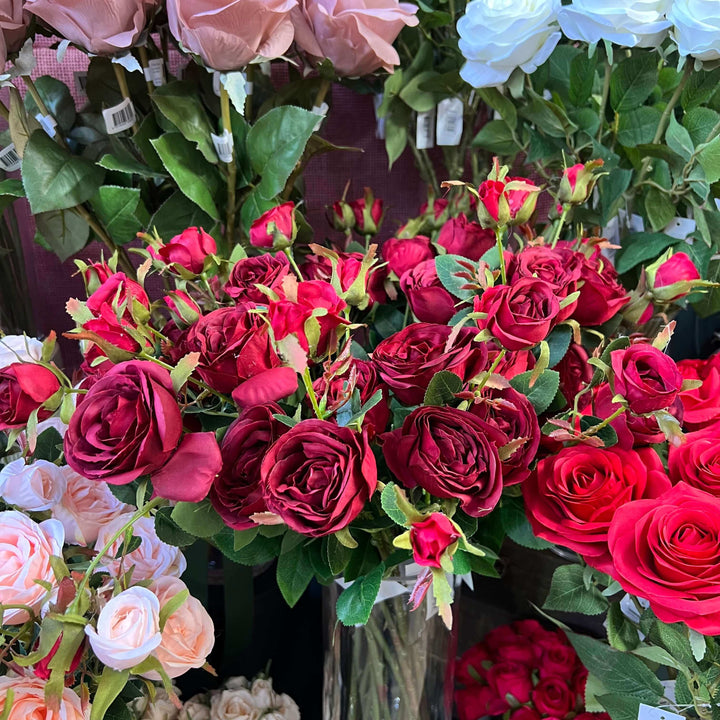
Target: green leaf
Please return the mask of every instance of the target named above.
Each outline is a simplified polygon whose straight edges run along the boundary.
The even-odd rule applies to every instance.
[[[504,496],[500,508],[500,517],[506,534],[516,543],[524,547],[536,550],[540,550],[553,547],[553,544],[536,537],[533,532],[529,522],[526,516],[522,500],[519,498]]]
[[[235,530],[234,535],[233,550],[238,551],[248,546],[258,535],[260,528],[259,526],[244,530]]]
[[[629,185],[633,175],[633,171],[629,169],[615,168],[599,179],[597,186],[600,194],[601,204],[601,224],[606,225],[616,212],[618,206],[623,196]]]
[[[667,194],[654,187],[648,187],[645,193],[644,202],[645,212],[651,227],[654,232],[658,232],[664,229],[673,220],[676,215],[676,205]]]
[[[50,427],[38,435],[35,450],[32,455],[33,460],[45,460],[51,462],[55,462],[60,456],[63,446],[63,440],[61,435],[54,427]]]
[[[71,208],[88,200],[96,193],[104,177],[103,170],[84,158],[72,155],[49,137],[44,130],[37,130],[31,136],[25,148],[22,167],[22,180],[33,214]]]
[[[171,518],[172,508],[168,507],[159,508],[155,516],[155,530],[160,540],[170,545],[177,547],[186,547],[194,543],[197,538],[193,535],[186,532]]]
[[[608,713],[612,720],[637,720],[641,703],[638,699],[618,694],[599,695],[598,700]]]
[[[473,139],[472,146],[481,148],[493,153],[503,156],[514,155],[520,149],[514,139],[512,131],[510,127],[505,120],[491,120],[483,126]]]
[[[661,111],[654,107],[647,107],[643,106],[623,113],[619,116],[617,138],[618,142],[625,147],[635,147],[640,144],[652,143],[661,117]]]
[[[278,559],[276,575],[278,586],[284,598],[290,607],[294,607],[306,589],[314,575],[314,570],[305,546],[305,539],[301,537],[301,541],[286,550],[288,542],[287,535],[283,541],[281,553]]]
[[[550,589],[548,596],[543,606],[545,610],[582,613],[588,615],[597,615],[605,612],[608,607],[608,602],[601,592],[595,585],[585,586],[584,577],[584,567],[577,565],[565,565],[557,568],[554,572]]]
[[[128,681],[130,672],[129,670],[116,671],[105,665],[103,669],[93,701],[90,717],[90,720],[102,720],[107,710],[123,689]]]
[[[629,621],[622,611],[620,602],[615,602],[610,604],[607,617],[607,629],[608,641],[613,648],[623,651],[633,650],[638,647],[640,640],[637,629],[634,624]]]
[[[258,535],[251,543],[237,551],[234,550],[234,533],[230,528],[224,527],[221,531],[212,537],[212,541],[225,556],[234,562],[244,565],[259,565],[271,561],[279,555],[282,541],[282,536],[268,538]]]
[[[196,205],[188,202],[184,194],[178,191],[170,196],[157,210],[148,223],[149,228],[155,228],[161,238],[169,239],[179,234],[188,227],[201,227],[208,230],[214,225],[213,219]]]
[[[596,72],[598,57],[597,53],[591,58],[585,53],[580,53],[570,62],[570,80],[568,94],[570,101],[577,106],[582,106],[588,101],[592,93]]]
[[[140,189],[115,186],[103,186],[98,191],[97,195],[92,199],[91,203],[97,215],[116,244],[123,245],[136,239],[137,232],[141,230],[148,221],[149,217],[140,197]]]
[[[505,96],[496,88],[483,88],[476,91],[479,97],[488,105],[493,109],[500,113],[502,120],[513,130],[517,128],[517,111],[513,102]]]
[[[720,180],[720,136],[718,136],[710,142],[698,148],[697,159],[700,165],[703,169],[708,183],[714,183]],[[23,159],[23,169],[25,164],[25,159]]]
[[[720,82],[720,67],[711,71],[695,72],[691,73],[681,95],[681,103],[686,112],[701,105],[705,104],[716,91]]]
[[[612,72],[610,86],[610,100],[612,108],[619,113],[633,110],[642,105],[652,92],[658,80],[658,70],[656,61],[652,53],[638,53],[620,62]]]
[[[365,576],[357,579],[339,595],[336,605],[337,617],[345,626],[361,625],[367,623],[380,588],[384,571],[384,565],[380,564]]]
[[[318,116],[301,108],[290,106],[283,106],[271,110],[257,120],[250,130],[247,137],[247,147],[253,169],[262,178],[256,189],[264,199],[272,199],[282,191],[290,175],[301,156],[318,120]]]
[[[704,658],[707,651],[707,642],[704,635],[690,628],[688,628],[689,641],[694,659],[699,662]]]
[[[519,392],[527,396],[534,408],[537,414],[541,414],[549,407],[556,395],[559,388],[560,377],[558,372],[551,370],[546,370],[538,376],[534,385],[530,388],[530,382],[533,372],[529,371],[516,376],[510,380],[511,386]]]
[[[468,277],[462,278],[456,273],[461,273],[473,275],[477,268],[477,264],[461,256],[449,254],[440,255],[435,258],[435,265],[438,278],[443,285],[451,294],[460,299],[465,300],[471,300],[476,294],[473,290],[464,288],[469,282]]]
[[[222,519],[215,510],[209,500],[204,500],[200,503],[178,502],[172,510],[171,516],[181,529],[197,537],[207,538],[216,534],[222,530],[225,525]]]
[[[385,118],[385,145],[390,169],[406,148],[408,140],[408,126],[410,118],[410,112],[408,108],[399,102],[395,102],[391,107]]]
[[[258,188],[254,188],[246,197],[241,209],[241,218],[242,226],[248,231],[253,222],[265,212],[279,204],[275,199],[265,199],[261,194]]]
[[[165,601],[160,610],[159,618],[160,630],[162,631],[168,619],[187,601],[190,596],[189,590],[186,588],[173,595],[170,599]]]
[[[623,274],[640,264],[649,260],[653,260],[668,248],[677,243],[677,239],[661,233],[634,233],[621,240],[622,248],[617,253],[615,260],[615,266],[619,274]]]
[[[549,368],[555,367],[565,356],[569,348],[572,337],[572,328],[568,325],[559,325],[554,329],[546,339],[550,353],[548,363]]]
[[[62,210],[40,213],[35,216],[36,230],[35,241],[58,256],[63,262],[85,247],[90,237],[90,228],[85,220],[70,210]]]
[[[59,127],[63,132],[67,132],[73,127],[76,117],[76,110],[75,103],[69,89],[63,82],[49,75],[45,75],[34,79],[35,86],[50,115],[57,121]],[[30,115],[35,116],[41,112],[31,93],[27,93],[25,97],[25,105]]]
[[[411,79],[400,91],[399,96],[413,111],[420,112],[426,112],[432,110],[437,103],[436,95],[431,92],[423,91],[420,86],[424,83],[437,77],[438,73],[431,71],[426,71],[418,74]]]
[[[423,404],[433,406],[443,406],[452,403],[455,398],[455,394],[461,392],[463,384],[461,379],[455,374],[449,371],[442,370],[435,374],[431,380],[425,393]]]
[[[332,572],[336,575],[342,574],[348,564],[353,553],[353,550],[343,545],[333,534],[326,538],[325,548],[328,564]]]
[[[167,175],[155,172],[145,165],[135,160],[132,156],[119,158],[111,154],[104,154],[97,164],[102,167],[109,170],[131,174],[135,174],[141,177],[149,179],[163,178]]]
[[[711,132],[720,120],[720,114],[714,110],[704,107],[698,107],[690,110],[686,113],[683,119],[683,126],[687,129],[694,147],[705,142],[706,142]]]
[[[397,525],[404,526],[408,523],[408,519],[399,507],[397,501],[396,488],[395,483],[389,482],[382,491],[381,496],[381,504],[384,511]]]
[[[669,147],[686,161],[689,161],[694,150],[694,145],[690,135],[687,129],[678,123],[673,114],[671,114],[667,130],[665,136],[666,141]]]
[[[617,433],[611,425],[607,425],[595,433],[599,439],[603,441],[605,447],[610,447],[618,443],[618,438]],[[580,426],[582,431],[586,431],[603,423],[603,419],[588,415],[583,415],[580,420]]]

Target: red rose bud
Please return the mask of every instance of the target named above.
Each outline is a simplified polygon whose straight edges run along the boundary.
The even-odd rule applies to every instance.
[[[478,218],[483,228],[496,228],[511,225],[520,225],[528,221],[535,210],[537,199],[541,189],[526,179],[509,177],[504,180],[496,180],[490,179],[483,182],[479,188]]]
[[[191,325],[198,321],[202,313],[200,308],[190,296],[186,292],[178,290],[169,291],[168,295],[164,296],[164,300],[171,313],[172,318],[178,326],[187,325]]]
[[[646,279],[653,299],[660,304],[670,303],[681,299],[697,288],[712,284],[703,282],[696,267],[688,255],[682,252],[674,253],[670,250],[653,263],[646,267]]]
[[[451,558],[457,543],[461,536],[454,524],[447,516],[439,512],[434,512],[422,521],[413,523],[410,532],[410,540],[413,551],[414,561],[419,565],[427,567],[440,568],[442,556],[446,554]]]
[[[80,261],[76,261],[84,282],[88,296],[95,292],[114,272],[107,263],[103,262],[93,263],[89,265]]]
[[[432,207],[429,203],[424,203],[420,208],[420,215],[425,217],[433,229],[440,227],[443,223],[447,221],[449,216],[449,200],[444,198],[434,199],[432,199]]]
[[[128,321],[133,321],[139,309],[150,310],[150,300],[142,286],[137,282],[129,278],[123,273],[115,273],[102,283],[98,289],[87,299],[87,307],[94,316],[99,317],[103,315],[102,308],[107,305],[116,315],[120,315]]]
[[[383,200],[379,199],[375,199],[371,189],[366,187],[364,190],[364,197],[349,203],[355,215],[356,227],[357,232],[363,235],[373,235],[377,233],[382,221],[383,213]]]
[[[8,365],[0,370],[0,430],[5,430],[25,427],[33,412],[37,411],[40,422],[51,416],[54,411],[43,407],[60,389],[60,382],[54,373],[42,365],[22,362]]]
[[[166,244],[162,244],[157,248],[150,247],[149,251],[153,257],[162,261],[169,266],[180,267],[194,275],[202,273],[207,256],[217,252],[216,242],[210,235],[201,228],[191,227],[174,237]]]
[[[351,204],[343,200],[337,201],[327,208],[327,217],[330,224],[335,230],[348,233],[355,227],[356,223],[355,212]]]
[[[267,211],[250,226],[250,243],[255,247],[280,250],[290,247],[293,243],[297,234],[297,227],[295,217],[295,205],[291,202],[286,202]]]
[[[558,192],[557,199],[562,205],[569,204],[577,205],[586,202],[590,196],[600,175],[595,173],[596,169],[603,166],[603,160],[599,159],[584,164],[580,163],[564,170]]]
[[[50,680],[51,671],[49,664],[59,648],[62,641],[62,633],[56,641],[47,655],[34,665],[33,669],[34,675],[42,680]],[[68,670],[65,676],[70,676],[76,671],[79,666],[83,656],[85,648],[85,643],[81,642],[74,655]]]

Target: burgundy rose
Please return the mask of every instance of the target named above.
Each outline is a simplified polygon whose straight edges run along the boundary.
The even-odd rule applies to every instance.
[[[401,403],[412,406],[420,404],[433,376],[441,370],[451,371],[467,382],[485,369],[487,360],[487,349],[485,345],[473,342],[476,332],[469,328],[463,328],[448,348],[452,327],[427,323],[413,323],[379,343],[373,353],[373,360],[381,376]]]
[[[428,202],[422,204],[419,210],[419,215],[431,218],[434,226],[436,227],[447,219],[449,203],[449,200],[445,198],[438,198],[433,200],[433,204],[431,209]]]
[[[595,326],[603,324],[611,318],[625,305],[630,301],[630,297],[619,282],[617,272],[609,261],[596,252],[591,259],[584,259],[582,266],[580,292],[580,296],[572,315],[573,319],[583,326]]]
[[[615,446],[607,448],[596,448],[583,445],[563,448],[557,454],[540,461],[536,469],[524,483],[523,490],[526,511],[534,532],[539,537],[578,552],[592,566],[606,573],[613,565],[608,551],[608,531],[614,516],[622,506],[635,500],[658,497],[670,487],[670,482],[656,453],[648,448],[637,451],[619,449]]]
[[[38,420],[45,420],[55,412],[42,406],[60,389],[60,382],[54,373],[44,366],[32,363],[17,362],[0,369],[0,430],[19,428],[26,426],[33,412],[37,411]]]
[[[238,260],[233,267],[228,280],[224,287],[225,292],[237,302],[251,302],[261,304],[268,304],[269,298],[256,285],[262,285],[273,290],[281,288],[283,279],[290,273],[290,266],[287,256],[280,252],[274,256],[269,253]]]
[[[486,675],[487,670],[494,661],[484,643],[478,643],[467,650],[456,663],[455,673],[457,681],[465,686],[476,685],[483,682]]]
[[[571,682],[576,669],[579,664],[579,659],[574,649],[566,644],[559,641],[543,650],[541,661],[539,664],[539,675],[541,679],[549,677],[557,677]]]
[[[541,716],[532,706],[522,706],[511,712],[509,720],[540,720]]]
[[[720,451],[718,427],[711,427],[703,430],[685,434],[685,443],[677,446],[670,444],[669,449],[668,466],[671,480],[675,483],[684,482],[689,485],[705,491],[720,498]]]
[[[590,381],[593,375],[593,368],[588,362],[589,356],[585,349],[579,343],[571,342],[563,358],[554,368],[560,374],[560,391],[570,404],[575,397]]]
[[[412,546],[414,562],[421,566],[436,568],[441,568],[441,558],[448,548],[457,542],[461,536],[452,522],[446,515],[440,512],[434,512],[421,521],[413,523],[410,530],[410,541]]]
[[[87,299],[87,308],[97,317],[101,316],[103,306],[118,310],[123,309],[123,318],[129,321],[133,321],[132,307],[134,300],[147,309],[151,306],[146,292],[140,284],[129,278],[123,273],[114,273]]]
[[[250,243],[255,247],[281,249],[289,246],[293,243],[297,230],[295,218],[295,208],[293,202],[287,202],[268,210],[252,223],[249,234]]]
[[[536,657],[533,646],[529,638],[520,636],[516,636],[516,638],[498,646],[495,651],[495,657],[496,661],[510,661],[523,664],[533,668]]]
[[[501,715],[509,709],[508,703],[497,695],[489,686],[479,686],[475,685],[456,691],[455,699],[459,720],[477,720],[489,715],[494,716]]]
[[[404,421],[402,427],[383,436],[383,453],[389,468],[403,486],[410,488],[420,486],[436,497],[459,500],[464,511],[475,518],[486,515],[496,506],[502,492],[502,471],[498,451],[505,439],[503,432],[468,412],[450,407],[422,406],[413,411]]]
[[[360,274],[362,268],[363,254],[358,252],[349,253],[343,252],[337,252],[338,258],[337,269],[341,290],[347,292]],[[330,283],[333,275],[332,264],[329,258],[316,255],[309,255],[305,260],[301,268],[304,277],[309,280],[321,280]],[[371,268],[367,275],[366,284],[367,293],[370,299],[370,306],[374,302],[382,303],[387,302],[387,295],[384,288],[384,284],[387,277],[387,268]]]
[[[576,696],[565,680],[557,677],[548,677],[540,680],[532,692],[532,703],[541,714],[551,716],[561,720],[575,708]]]
[[[716,354],[705,360],[690,359],[681,361],[677,363],[678,370],[684,379],[702,381],[702,385],[698,388],[682,391],[679,396],[684,408],[684,426],[690,430],[698,430],[720,419],[720,354]]]
[[[347,527],[357,516],[376,489],[377,481],[377,470],[374,456],[369,446],[366,436],[324,420],[309,419],[301,421],[278,439],[266,454],[261,465],[261,476],[265,491],[268,510],[279,515],[290,528],[302,534],[317,537],[328,535]]]
[[[135,354],[141,351],[142,346],[129,332],[136,329],[135,324],[123,315],[120,319],[109,304],[100,305],[98,316],[82,324],[82,329],[97,336],[97,338],[88,338],[94,340],[99,339],[128,354]],[[89,354],[101,355],[106,353],[97,345],[92,345],[85,354],[87,359]]]
[[[171,239],[168,243],[160,245],[157,249],[151,246],[149,250],[151,255],[169,265],[177,265],[196,275],[202,273],[205,261],[208,256],[217,252],[216,243],[212,236],[201,228],[191,227]]]
[[[405,272],[413,268],[420,263],[433,258],[435,254],[429,238],[424,236],[419,236],[409,239],[393,238],[386,240],[382,246],[382,255],[390,272],[394,272],[397,277],[401,278]]]
[[[74,412],[64,439],[64,450],[67,464],[85,478],[116,484],[127,484],[144,475],[150,475],[156,493],[168,499],[196,502],[205,497],[222,463],[219,448],[213,432],[183,434],[182,416],[168,371],[152,362],[130,361],[115,366],[91,387]]]
[[[501,375],[506,381],[535,367],[536,360],[531,350],[514,351],[506,352],[500,360],[495,368],[495,374]],[[495,343],[488,343],[488,368],[492,365],[501,351]]]
[[[489,250],[495,245],[495,237],[493,231],[488,229],[483,229],[479,223],[469,221],[464,214],[448,220],[443,224],[437,239],[437,243],[446,249],[448,253],[464,257],[477,262]]]
[[[456,300],[445,288],[440,281],[436,271],[434,258],[422,262],[404,273],[400,279],[400,286],[407,299],[414,314],[420,322],[428,322],[442,324],[447,324],[456,312]]]
[[[487,676],[488,684],[498,697],[504,699],[509,695],[513,697],[520,704],[529,702],[533,688],[530,668],[523,664],[509,661],[494,664],[488,671]]]

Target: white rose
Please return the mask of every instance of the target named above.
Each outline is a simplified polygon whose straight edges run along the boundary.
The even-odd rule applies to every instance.
[[[0,368],[4,368],[11,364],[21,362],[34,362],[40,360],[42,355],[42,344],[39,340],[21,335],[7,335],[0,338]]]
[[[166,691],[162,688],[157,688],[154,701],[148,703],[140,720],[178,720],[180,711],[171,701]]]
[[[146,588],[135,586],[120,593],[109,601],[100,611],[96,629],[91,626],[86,626],[85,630],[94,653],[102,663],[116,670],[123,670],[131,668],[145,660],[158,646],[162,640],[159,625],[160,604],[156,595]]]
[[[66,480],[62,469],[53,463],[45,460],[38,460],[27,466],[22,458],[11,462],[0,470],[0,496],[9,504],[30,512],[36,512],[50,509],[60,501],[66,489]]]
[[[568,38],[594,44],[605,40],[627,47],[658,47],[664,39],[671,24],[665,17],[673,0],[574,0],[572,5],[563,7],[559,10],[558,18],[562,31]]]
[[[273,690],[272,685],[272,679],[257,678],[252,684],[251,689],[251,693],[255,700],[256,706],[262,710],[267,710],[275,707],[277,700],[277,696]]]
[[[680,55],[684,56],[691,55],[701,60],[707,61],[720,59],[720,3],[716,0],[675,0],[668,14],[668,19],[674,26],[672,33],[673,38],[677,44]]]
[[[459,48],[467,61],[460,72],[464,80],[474,87],[489,87],[503,85],[518,66],[529,75],[548,59],[561,37],[556,21],[560,0],[473,0],[466,6],[466,14],[458,21],[457,28],[460,35]]]
[[[263,720],[301,720],[300,711],[295,701],[285,694],[276,697],[276,705],[270,713],[263,716]]]
[[[201,694],[194,696],[184,703],[183,707],[179,715],[179,720],[211,720],[210,708],[208,704],[209,700],[206,695]]]
[[[211,700],[211,720],[259,720],[261,711],[256,706],[252,695],[248,689],[238,689],[236,690],[225,690],[218,694],[213,696]]]
[[[250,685],[249,681],[243,676],[236,676],[228,679],[224,684],[224,689],[234,690],[241,689],[249,689]]]

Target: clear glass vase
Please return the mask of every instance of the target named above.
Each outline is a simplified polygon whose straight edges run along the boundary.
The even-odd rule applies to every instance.
[[[325,589],[324,605],[325,641],[324,693],[323,720],[451,720],[454,679],[454,660],[457,644],[456,630],[448,631],[435,609],[431,589],[417,610],[412,611],[408,605],[409,594],[417,578],[417,565],[399,566],[397,576],[383,582],[379,597],[366,626],[345,627],[336,620],[335,603],[342,588],[336,583]]]

